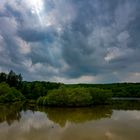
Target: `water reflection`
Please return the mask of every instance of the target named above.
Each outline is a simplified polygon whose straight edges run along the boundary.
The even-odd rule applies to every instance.
[[[88,108],[39,108],[39,110],[44,112],[46,113],[48,118],[54,122],[59,124],[62,127],[64,127],[67,122],[81,123],[84,122],[93,120],[97,120],[102,118],[111,117],[112,111],[112,109],[108,106],[96,106],[98,107]]]
[[[108,106],[100,106],[92,108],[44,108],[32,106],[27,106],[20,104],[7,105],[5,106],[0,105],[0,140],[101,140],[139,140],[140,134],[140,114],[139,107],[137,110],[136,106],[139,106],[137,103],[132,110],[132,104],[127,107],[126,108],[123,102],[123,107],[127,110],[117,110],[121,109],[121,105],[114,107]],[[114,108],[115,107],[115,111]]]
[[[46,117],[50,120],[56,123],[62,127],[64,127],[67,122],[81,123],[84,122],[93,120],[97,120],[102,118],[111,117],[112,111],[112,109],[108,106],[99,106],[91,108],[51,108],[43,107],[31,106],[21,103],[17,103],[15,104],[4,105],[0,105],[0,122],[4,122],[5,121],[9,124],[7,125],[11,125],[15,120],[20,121],[21,117],[22,116],[28,112],[30,110],[33,114],[38,111],[41,112],[45,113]]]
[[[118,100],[116,101],[114,101],[114,102],[111,106],[112,109],[121,110],[140,110],[140,101],[139,100],[135,101],[131,101],[127,100],[129,101],[125,100],[126,101],[120,100],[121,101]]]
[[[0,123],[6,121],[10,126],[14,121],[15,120],[19,121],[21,117],[20,111],[24,108],[21,107],[23,107],[23,103],[21,101],[20,103],[8,104],[2,105],[1,103],[0,108]]]
[[[58,124],[62,127],[64,127],[67,122],[81,123],[83,122],[105,118],[110,118],[112,114],[112,110],[140,110],[140,101],[117,101],[112,105],[108,106],[98,106],[90,108],[56,108],[40,107],[33,105],[34,106],[30,105],[20,102],[12,104],[3,104],[5,105],[0,104],[0,123],[6,121],[8,125],[10,125],[15,121],[20,121],[22,114],[21,112],[29,110],[34,113],[34,112],[38,112],[37,111],[45,113],[48,119]]]

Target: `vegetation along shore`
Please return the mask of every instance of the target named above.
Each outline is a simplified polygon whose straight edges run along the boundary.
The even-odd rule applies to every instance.
[[[11,70],[8,74],[7,74],[3,72],[0,73],[0,103],[8,103],[20,101],[27,101],[35,103],[39,105],[46,106],[65,107],[73,107],[92,106],[97,105],[110,104],[114,102],[114,99],[126,99],[130,98],[135,99],[139,99],[140,97],[140,83],[123,83],[101,84],[67,84],[51,82],[39,81],[34,81],[30,82],[26,81],[23,81],[22,78],[21,74],[17,74]]]

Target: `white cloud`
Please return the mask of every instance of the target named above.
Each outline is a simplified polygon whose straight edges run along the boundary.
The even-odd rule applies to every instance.
[[[139,81],[134,74],[130,74],[129,79],[122,75],[122,71],[126,71],[127,74],[140,72],[138,66],[140,61],[139,54],[140,51],[139,46],[139,40],[137,36],[139,36],[139,15],[138,10],[139,6],[139,2],[134,0],[135,1],[128,0],[123,2],[117,1],[114,6],[114,2],[107,2],[92,0],[88,2],[84,0],[79,1],[63,0],[1,0],[0,9],[0,69],[5,71],[11,69],[23,74],[29,80],[49,80],[69,82],[97,82],[102,81],[106,78],[105,75],[109,75],[108,81],[112,81],[117,80],[121,81],[122,77],[126,80]]]
[[[127,42],[127,41],[130,37],[129,33],[127,32],[129,31],[123,31],[125,32],[121,32],[117,37],[118,41],[121,43]]]
[[[123,76],[123,79],[120,81],[125,82],[140,82],[139,78],[140,80],[140,72],[127,72],[129,73],[125,73]]]
[[[16,20],[14,19],[16,18],[10,17],[0,17],[0,27],[4,27],[2,28],[0,28],[0,32],[3,34],[14,36],[15,35],[18,28],[18,24]]]
[[[18,46],[19,52],[22,54],[27,54],[31,52],[31,48],[29,44],[30,43],[28,43],[20,38],[19,37],[15,37],[15,40]]]
[[[121,48],[117,47],[113,47],[108,49],[107,48],[107,53],[105,57],[103,58],[107,61],[110,61],[116,59],[122,58],[132,53],[134,51],[131,49],[127,48],[123,48],[119,47]]]

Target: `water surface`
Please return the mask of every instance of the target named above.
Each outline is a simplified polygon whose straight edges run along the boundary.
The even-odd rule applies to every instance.
[[[89,108],[47,108],[31,106],[26,106],[21,104],[5,105],[0,105],[0,140],[139,140],[140,136],[140,112],[139,103],[129,103],[117,106],[100,106]]]

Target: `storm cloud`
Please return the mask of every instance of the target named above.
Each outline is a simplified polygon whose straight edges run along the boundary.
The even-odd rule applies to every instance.
[[[45,80],[70,83],[80,83],[84,82],[93,83],[130,82],[140,82],[140,27],[140,0],[105,0],[107,1],[99,0],[21,0],[1,0],[0,9],[0,71],[8,72],[10,69],[22,74],[25,80]]]

